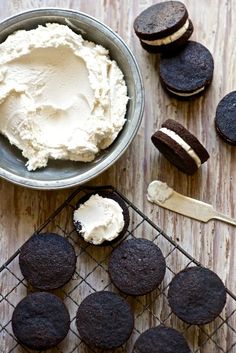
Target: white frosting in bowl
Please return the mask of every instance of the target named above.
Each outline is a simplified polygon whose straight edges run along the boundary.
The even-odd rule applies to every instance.
[[[66,26],[54,23],[28,31],[21,30],[9,36],[6,41],[0,44],[0,132],[9,139],[10,143],[22,150],[22,155],[28,159],[27,164],[28,171],[47,166],[48,159],[64,159],[87,162],[92,161],[100,150],[108,147],[114,140],[124,125],[127,101],[127,88],[121,71],[115,61],[110,60],[107,49],[94,43],[86,41]]]
[[[97,194],[90,197],[84,204],[80,205],[78,209],[74,211],[73,219],[75,224],[78,223],[80,224],[82,228],[80,232],[83,237],[85,241],[89,242],[95,245],[99,245],[106,241],[111,241],[117,237],[124,227],[124,220],[123,211],[119,204],[114,200],[110,198],[105,198]]]

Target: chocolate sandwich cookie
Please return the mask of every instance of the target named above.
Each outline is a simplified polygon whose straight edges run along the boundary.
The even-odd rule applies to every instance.
[[[213,77],[214,63],[213,58],[209,50],[201,44],[193,41],[188,41],[186,45],[180,50],[170,56],[166,55],[161,57],[160,64],[160,77],[162,85],[170,94],[182,99],[187,99],[204,93],[211,82]]]
[[[68,311],[63,302],[56,296],[50,293],[42,292],[36,292],[25,297],[22,301],[18,303],[13,313],[12,322],[13,333],[21,344],[26,346],[31,349],[38,350],[45,350],[55,346],[63,340],[69,331],[70,323],[70,319]]]
[[[94,245],[98,245],[107,246],[117,241],[122,238],[128,229],[130,218],[128,209],[126,204],[121,197],[119,197],[115,192],[105,190],[102,190],[87,194],[80,199],[73,214],[73,221],[75,228],[79,235],[83,237],[84,240]]]
[[[188,15],[188,12],[184,4],[178,1],[165,1],[167,2],[158,3],[149,7],[138,15],[134,22],[134,28],[135,32],[138,37],[143,48],[149,52],[154,53],[173,51],[186,43],[193,31],[193,25]]]
[[[59,235],[54,233],[42,233],[40,234],[35,234],[22,246],[19,257],[19,263],[21,271],[26,280],[34,287],[43,290],[50,290],[58,288],[62,286],[70,280],[76,268],[76,256],[74,248],[66,239]]]
[[[163,123],[161,128],[151,137],[153,143],[166,158],[180,170],[185,173],[190,175],[194,174],[203,163],[206,162],[209,157],[208,152],[195,136],[179,123],[171,119],[168,119]]]
[[[166,266],[164,257],[159,247],[152,242],[146,239],[131,239],[119,245],[116,249],[114,249],[109,261],[108,269],[110,277],[115,286],[123,292],[129,295],[137,296],[146,294],[157,288],[163,280],[165,274]]]
[[[178,353],[191,353],[190,349],[185,339],[182,334],[175,329],[163,326],[156,326],[158,327],[151,328],[141,334],[135,343],[133,353]]]
[[[225,96],[219,103],[217,107],[215,120],[215,124],[216,130],[222,139],[223,139],[230,144],[235,145],[236,145],[236,91],[233,91]]]
[[[126,342],[130,336],[134,325],[134,320],[133,313],[128,303],[123,298],[116,294],[108,291],[100,291],[102,292],[97,292],[90,295],[83,300],[78,309],[76,317],[76,323],[81,339],[87,344],[92,347],[104,349],[114,349],[120,346]]]
[[[212,271],[208,269],[200,267],[190,267],[178,273],[173,279],[170,284],[168,294],[169,305],[175,314],[186,323],[199,325],[206,324],[212,321],[220,314],[224,307],[226,300],[226,290],[224,285],[220,278]]]

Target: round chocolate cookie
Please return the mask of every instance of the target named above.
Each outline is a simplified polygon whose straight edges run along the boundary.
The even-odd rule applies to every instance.
[[[191,353],[190,349],[185,339],[182,334],[175,329],[163,326],[156,326],[158,327],[151,328],[141,334],[135,343],[133,353]]]
[[[187,10],[184,4],[178,1],[165,1],[167,2],[158,3],[149,7],[138,15],[134,22],[134,29],[137,36],[139,37],[142,47],[149,52],[154,53],[171,51],[171,52],[187,42],[193,31],[193,26],[191,21],[189,18]]]
[[[122,230],[111,240],[103,240],[99,242],[101,240],[95,242],[95,239],[86,240],[94,245],[103,246],[111,245],[116,242],[122,238],[125,234],[128,228],[130,220],[129,211],[127,206],[123,199],[117,194],[111,191],[107,190],[99,190],[87,194],[82,197],[76,205],[76,209],[73,214],[73,222],[76,230],[81,237],[85,240],[83,227],[82,222],[77,213],[81,206],[84,207],[84,205],[91,197],[97,195],[101,197],[106,199],[110,199],[116,202],[120,207],[122,211],[123,219],[124,224]],[[89,226],[90,229],[94,228],[99,237],[103,237],[101,220],[102,216],[102,212],[100,208],[99,210],[99,205],[93,205],[92,213],[91,218],[95,219],[94,214],[98,213],[97,220],[98,223],[92,226]],[[113,217],[113,220],[116,221],[116,217]],[[103,211],[107,213],[107,209]],[[86,223],[84,226],[86,227]]]
[[[160,64],[160,77],[163,87],[171,94],[178,98],[187,99],[205,92],[206,88],[210,85],[213,77],[214,63],[212,55],[206,47],[199,43],[192,41],[188,41],[186,45],[180,50],[170,56],[166,55],[161,57]]]
[[[208,269],[200,267],[190,267],[178,273],[173,279],[170,284],[168,294],[169,305],[175,314],[186,323],[199,325],[206,324],[212,321],[220,314],[224,307],[226,300],[226,290],[224,285],[220,278],[215,273]]]
[[[217,107],[215,121],[215,126],[218,133],[225,141],[233,145],[236,145],[236,91],[233,91],[225,96],[219,103]]]
[[[195,173],[201,165],[209,158],[209,154],[205,148],[195,136],[191,133],[183,126],[179,123],[171,119],[168,119],[163,123],[161,127],[158,131],[154,133],[151,139],[155,147],[174,165],[180,170],[185,173],[191,175]]]
[[[42,292],[36,292],[25,297],[22,301],[18,303],[13,313],[12,320],[12,326],[14,334],[21,344],[26,346],[31,349],[38,350],[45,350],[55,346],[61,342],[66,336],[69,330],[70,324],[70,319],[68,311],[63,302],[56,296],[50,293]]]
[[[62,286],[70,280],[76,268],[76,256],[74,248],[66,239],[59,235],[54,233],[42,233],[33,235],[22,247],[19,256],[19,263],[21,271],[26,280],[34,287],[43,290],[50,290],[58,288]]]
[[[109,262],[108,269],[110,277],[115,286],[123,292],[129,295],[137,296],[146,294],[157,288],[163,280],[165,274],[166,266],[164,257],[159,247],[152,242],[146,239],[131,239],[126,241],[113,250]]]
[[[126,342],[130,336],[134,325],[134,319],[132,311],[128,303],[123,298],[116,294],[108,291],[100,291],[102,292],[97,292],[90,295],[83,300],[78,309],[76,317],[76,323],[81,338],[88,346],[104,349],[114,349],[120,346]]]

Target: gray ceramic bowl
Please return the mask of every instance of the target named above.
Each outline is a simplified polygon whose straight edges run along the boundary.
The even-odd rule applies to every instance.
[[[114,163],[125,151],[135,136],[141,123],[144,105],[144,97],[142,79],[135,59],[125,43],[117,34],[108,27],[94,18],[80,12],[65,9],[53,8],[44,8],[42,9],[36,9],[22,13],[9,18],[0,23],[0,42],[4,41],[8,35],[19,29],[30,29],[35,28],[40,24],[44,24],[50,22],[55,22],[67,25],[76,32],[82,34],[84,38],[102,45],[109,50],[111,59],[116,60],[124,75],[127,86],[130,99],[128,104],[126,117],[127,121],[123,129],[113,144],[101,153],[97,157],[93,162],[87,163],[64,161],[59,160],[57,161],[51,160],[46,168],[32,172],[28,172],[25,166],[26,161],[22,156],[21,151],[11,145],[6,138],[0,135],[0,176],[14,183],[32,188],[43,189],[56,189],[69,187],[81,184],[90,180],[100,174]]]

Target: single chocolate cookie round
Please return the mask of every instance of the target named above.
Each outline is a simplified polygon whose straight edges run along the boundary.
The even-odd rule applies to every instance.
[[[90,295],[83,300],[78,309],[76,317],[76,323],[81,338],[88,346],[104,349],[114,349],[120,346],[126,342],[130,336],[134,325],[134,319],[132,311],[128,303],[123,298],[116,294],[108,291],[100,291],[102,292],[97,292]]]
[[[220,278],[212,271],[208,269],[200,267],[190,267],[178,273],[173,279],[170,284],[168,294],[169,305],[175,314],[186,323],[199,325],[206,324],[212,321],[220,314],[224,307],[226,300],[226,290],[224,285]]]
[[[126,241],[113,250],[110,259],[108,267],[109,274],[112,281],[118,289],[127,294],[135,296],[147,294],[158,287],[164,278],[166,267],[164,256],[158,246],[146,239],[131,239]]]
[[[185,339],[181,333],[174,329],[168,327],[162,326],[158,326],[147,330],[141,334],[135,343],[133,353],[191,353],[190,349]]]
[[[215,124],[216,130],[222,139],[223,139],[227,142],[233,145],[236,145],[236,91],[233,91],[225,96],[219,103],[217,107],[215,120]]]
[[[66,239],[59,235],[54,233],[42,233],[33,235],[22,247],[19,256],[19,263],[21,271],[26,280],[34,287],[43,290],[50,290],[58,288],[62,286],[70,280],[76,268],[76,256],[74,248]]]
[[[70,324],[70,319],[68,311],[65,305],[57,296],[50,293],[42,292],[36,292],[25,297],[22,301],[18,303],[13,313],[12,320],[12,326],[14,334],[21,344],[26,346],[31,349],[38,350],[45,350],[55,346],[61,342],[66,336],[69,330]]]
[[[187,10],[184,4],[178,1],[165,1],[167,2],[158,3],[149,7],[138,15],[134,22],[134,29],[136,34],[140,40],[142,47],[149,52],[154,53],[171,51],[172,52],[187,42],[193,31],[193,26],[191,21],[189,18]]]
[[[169,93],[179,98],[186,99],[204,93],[211,82],[213,77],[214,65],[213,57],[207,48],[201,44],[193,41],[188,41],[186,45],[179,51],[169,56],[167,55],[161,57],[160,64],[160,77],[162,85],[167,91]]]
[[[185,173],[191,175],[195,173],[201,165],[209,158],[209,154],[205,148],[195,136],[191,133],[183,126],[179,123],[171,119],[168,119],[163,123],[161,127],[158,131],[154,133],[151,139],[155,147],[174,165],[180,170]]]
[[[113,192],[108,190],[98,190],[83,196],[76,205],[76,209],[73,214],[73,222],[76,230],[81,237],[86,241],[94,245],[105,246],[115,243],[124,236],[128,228],[130,220],[129,211],[127,206],[123,199],[120,196]],[[116,233],[115,229],[119,226],[120,220],[120,216],[122,216],[122,226]],[[112,200],[112,204],[102,204],[102,201],[105,202],[104,200]],[[85,207],[87,207],[87,214],[84,213]],[[88,202],[92,200],[93,197],[93,203],[92,201],[88,207]],[[107,218],[111,215],[110,219]],[[82,209],[83,215],[81,212]]]

